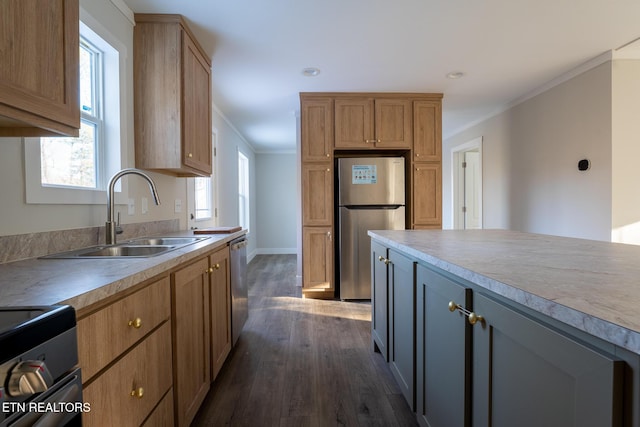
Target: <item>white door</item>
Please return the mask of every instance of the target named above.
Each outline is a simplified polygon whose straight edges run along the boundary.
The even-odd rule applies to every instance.
[[[479,151],[466,151],[464,154],[464,204],[464,229],[478,229],[482,228],[481,223],[481,203],[480,199],[481,193],[480,187],[481,183],[481,178],[480,155]]]
[[[452,149],[452,161],[453,183],[452,187],[453,215],[453,228],[458,229],[482,229],[482,136],[467,143]]]

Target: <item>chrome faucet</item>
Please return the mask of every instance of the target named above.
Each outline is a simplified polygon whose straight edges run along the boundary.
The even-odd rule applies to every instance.
[[[128,168],[120,171],[111,177],[108,185],[107,198],[107,214],[105,243],[109,245],[116,243],[115,223],[113,222],[114,212],[114,188],[118,179],[125,175],[130,174],[138,175],[147,180],[148,184],[156,205],[160,205],[160,202],[154,181],[145,173],[138,169],[132,168]]]

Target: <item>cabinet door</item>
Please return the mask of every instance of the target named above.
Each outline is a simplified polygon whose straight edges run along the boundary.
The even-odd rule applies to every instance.
[[[470,308],[472,291],[420,265],[417,268],[416,311],[416,411],[420,423],[432,427],[464,427],[470,425],[471,417],[470,383],[471,365],[470,353],[471,345],[471,328],[465,316],[458,310],[450,311],[449,302]]]
[[[402,99],[375,99],[375,130],[376,148],[411,148],[413,139],[412,134],[412,104],[410,100]]]
[[[335,99],[335,148],[339,149],[344,148],[373,148],[375,143],[374,136],[374,102],[373,98],[356,98],[352,99]]]
[[[301,100],[301,152],[302,162],[315,161],[326,161],[332,158],[334,136],[333,115],[333,99],[329,98],[324,99]]]
[[[578,426],[583,427],[618,426],[622,425],[622,378],[624,363],[611,356],[598,351],[481,294],[474,293],[474,312],[483,317],[485,321],[476,323],[473,329],[473,414],[474,426],[513,426],[516,419],[519,427],[551,427]]]
[[[438,163],[415,163],[413,170],[413,226],[441,226],[442,222],[442,178],[441,165]]]
[[[212,381],[216,378],[226,359],[232,347],[231,324],[231,294],[230,283],[229,246],[217,251],[210,256],[210,269],[211,273],[210,280],[211,334],[211,364],[212,362],[211,379]]]
[[[183,133],[183,160],[184,164],[208,175],[212,173],[211,112],[211,71],[209,65],[187,33],[182,31],[183,51],[183,76],[182,83],[184,92]]]
[[[372,297],[372,319],[371,323],[372,331],[372,343],[373,351],[379,351],[387,362],[388,360],[388,271],[387,264],[389,263],[387,249],[386,247],[372,240],[371,245],[371,271],[372,289],[371,293]]]
[[[324,163],[322,164],[303,164],[302,169],[303,226],[330,226],[333,222],[333,172],[331,163]]]
[[[415,410],[414,392],[415,336],[414,332],[415,318],[415,263],[410,259],[396,251],[389,249],[389,362],[391,371],[411,409]]]
[[[441,148],[442,144],[441,137],[441,103],[430,101],[414,101],[413,108],[413,127],[414,131],[413,158],[414,162],[441,162]]]
[[[190,424],[209,389],[210,381],[210,320],[208,259],[204,258],[172,274],[172,310],[174,354],[174,388],[177,426],[185,426]]]
[[[79,9],[78,0],[3,0],[0,5],[0,50],[2,57],[0,64],[0,136],[37,136],[55,134],[77,136],[80,125],[78,65],[79,61]]]
[[[328,290],[333,289],[333,244],[332,231],[331,227],[303,227],[303,288],[308,289],[313,289]]]

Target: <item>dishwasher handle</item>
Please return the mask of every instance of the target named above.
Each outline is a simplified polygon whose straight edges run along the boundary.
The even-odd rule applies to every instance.
[[[245,239],[238,242],[234,243],[230,245],[230,250],[239,250],[247,246],[248,244],[248,240]]]

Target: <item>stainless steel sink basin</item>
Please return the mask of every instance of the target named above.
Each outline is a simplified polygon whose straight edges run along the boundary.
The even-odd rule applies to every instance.
[[[160,254],[171,250],[175,248],[175,246],[166,246],[168,245],[161,246],[157,245],[153,246],[149,245],[143,246],[132,246],[124,244],[124,245],[110,246],[95,250],[78,254],[78,257],[147,257]]]
[[[186,245],[198,242],[209,237],[158,237],[156,238],[144,238],[134,239],[127,242],[128,243],[138,245]]]
[[[93,258],[146,258],[155,256],[210,238],[207,236],[202,237],[168,237],[146,238],[139,238],[113,245],[105,245],[79,249],[72,251],[59,253],[41,257],[48,259]]]

